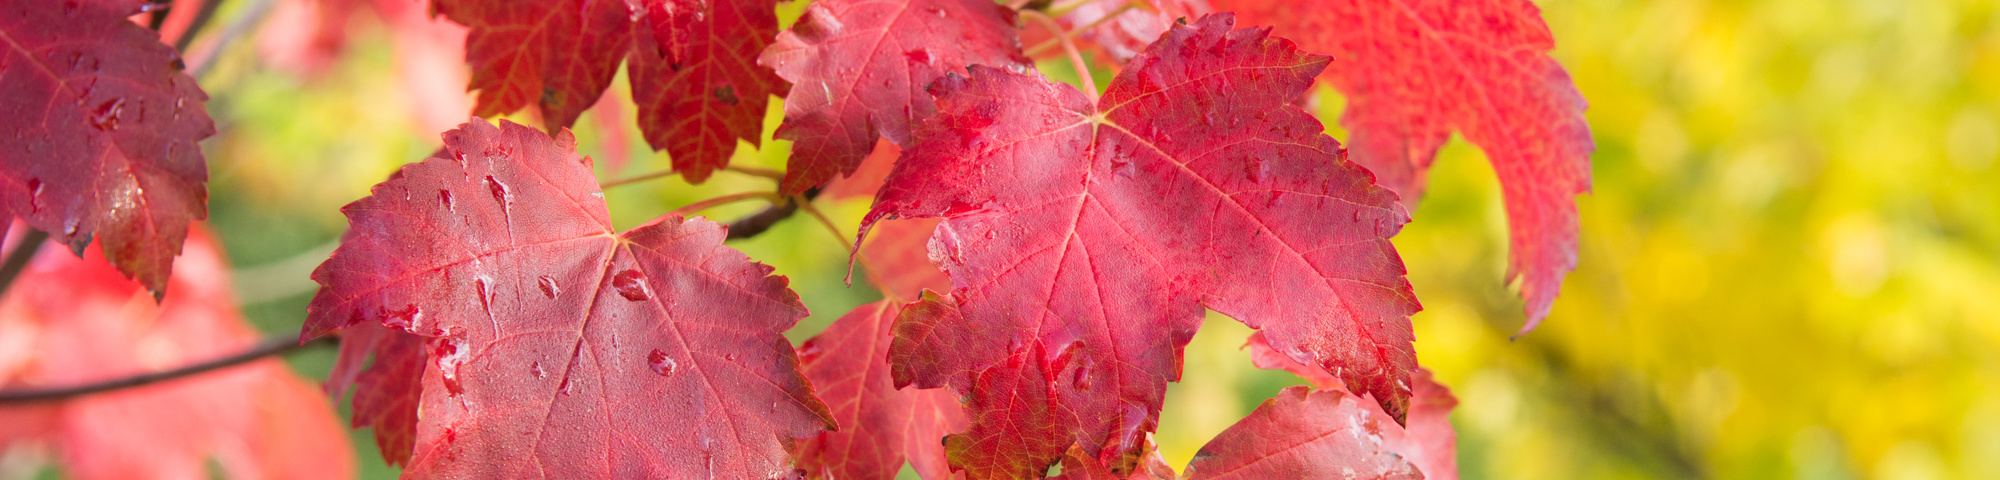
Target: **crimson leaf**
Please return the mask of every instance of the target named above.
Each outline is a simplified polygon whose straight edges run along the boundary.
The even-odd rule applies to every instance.
[[[182,69],[180,57],[152,31],[125,19],[139,5],[135,2],[64,2],[59,6],[43,0],[0,0],[0,92],[0,130],[13,136],[0,147],[0,222],[11,214],[80,254],[95,237],[114,266],[158,295],[162,295],[191,221],[206,218],[206,165],[196,142],[216,132],[204,106],[207,96]]]
[[[1219,435],[1200,450],[1187,468],[1186,477],[1190,480],[1227,479],[1280,479],[1336,478],[1379,480],[1416,480],[1424,478],[1414,467],[1395,454],[1383,448],[1383,429],[1390,427],[1367,413],[1370,408],[1357,397],[1339,390],[1309,390],[1305,387],[1289,387]]]
[[[371,322],[361,322],[342,331],[339,356],[325,388],[336,399],[344,398],[350,387],[354,390],[352,428],[373,428],[378,449],[386,462],[393,465],[402,465],[408,461],[415,444],[418,405],[422,391],[421,381],[427,358],[422,337]],[[361,367],[364,361],[369,362],[365,370]]]
[[[755,64],[756,57],[779,32],[774,0],[646,0],[646,14],[631,54],[630,77],[634,101],[638,104],[640,127],[655,150],[667,150],[681,176],[694,183],[704,182],[712,171],[727,165],[739,139],[758,143],[769,96],[783,91],[788,85],[769,69]]]
[[[792,345],[779,334],[807,314],[785,280],[723,245],[724,228],[708,220],[665,217],[622,233],[614,232],[588,160],[574,153],[575,140],[566,130],[554,138],[504,120],[498,128],[479,120],[444,134],[446,155],[411,165],[347,208],[352,234],[313,276],[323,287],[310,306],[304,338],[363,322],[376,322],[426,337],[429,348],[414,449],[406,475],[457,478],[713,477],[767,478],[788,474],[790,441],[833,427],[832,419],[799,372]]]
[[[479,92],[473,115],[492,117],[517,111],[531,103],[537,103],[544,125],[551,131],[572,125],[583,111],[595,103],[613,78],[630,42],[631,7],[624,0],[433,0],[433,8],[453,21],[471,28],[466,39],[466,56],[474,71],[470,87]]]
[[[1413,376],[1415,382],[1406,427],[1385,424],[1380,431],[1387,449],[1398,454],[1415,466],[1429,480],[1456,480],[1458,476],[1456,457],[1456,433],[1449,421],[1448,415],[1458,402],[1446,387],[1436,381],[1429,370],[1419,368]],[[1287,370],[1306,379],[1317,389],[1347,391],[1342,382],[1320,367],[1304,365],[1271,348],[1261,332],[1252,334],[1246,345],[1251,351],[1254,363],[1258,368]],[[1380,417],[1387,417],[1380,410],[1370,407],[1367,413]]]
[[[796,142],[782,186],[783,193],[796,194],[853,171],[875,146],[878,135],[907,146],[913,123],[937,110],[925,88],[947,72],[961,72],[968,65],[1026,68],[1030,63],[1021,56],[1014,12],[989,0],[912,0],[897,2],[858,0],[825,0],[812,2],[804,16],[765,51],[759,61],[793,84],[786,98],[786,121],[774,135]]]
[[[1350,140],[1354,160],[1375,172],[1381,184],[1399,193],[1407,204],[1415,204],[1437,150],[1454,130],[1483,149],[1500,179],[1509,219],[1512,258],[1507,278],[1519,280],[1528,320],[1520,332],[1530,331],[1549,313],[1563,277],[1575,268],[1579,219],[1573,196],[1589,191],[1590,179],[1589,154],[1595,149],[1583,113],[1585,101],[1561,66],[1547,54],[1555,43],[1536,6],[1527,0],[1486,0],[1459,2],[1426,2],[1402,0],[1317,0],[1304,7],[1294,0],[1213,0],[1219,10],[1237,11],[1248,25],[1273,25],[1277,33],[1295,38],[1308,50],[1330,54],[1347,63],[1322,75],[1349,98],[1341,123],[1354,133]]]
[[[801,347],[805,375],[811,380],[819,396],[829,403],[842,431],[825,433],[801,444],[800,463],[813,478],[842,479],[846,478],[881,479],[894,478],[906,459],[919,475],[927,479],[945,479],[951,477],[940,440],[949,432],[965,428],[965,418],[957,399],[944,390],[898,389],[891,382],[886,358],[891,338],[890,329],[901,303],[887,299],[855,308]]]
[[[1145,434],[1155,428],[1166,382],[1179,378],[1181,352],[1208,307],[1263,329],[1280,349],[1299,361],[1326,366],[1399,417],[1408,403],[1410,371],[1416,368],[1408,315],[1419,309],[1389,238],[1408,219],[1392,192],[1378,188],[1307,113],[1288,105],[1329,61],[1258,30],[1232,31],[1233,17],[1218,14],[1172,30],[1132,61],[1095,106],[1080,90],[1030,75],[983,67],[942,79],[934,86],[939,112],[919,129],[863,225],[888,217],[944,217],[931,242],[932,256],[951,277],[949,296],[928,296],[902,313],[890,353],[897,385],[948,386],[968,396],[973,422],[968,432],[952,436],[952,459],[975,478],[1038,476],[1073,443],[1122,474],[1138,462]]]

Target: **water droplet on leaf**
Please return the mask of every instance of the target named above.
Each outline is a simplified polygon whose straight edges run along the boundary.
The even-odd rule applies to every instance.
[[[613,287],[625,298],[630,301],[642,301],[649,300],[650,296],[645,285],[645,278],[643,274],[635,270],[628,269],[616,274],[613,279]]]
[[[664,376],[671,375],[677,371],[678,367],[678,363],[664,352],[658,349],[653,349],[648,356],[648,366],[657,374]]]
[[[545,275],[538,278],[538,285],[545,296],[552,299],[557,297],[561,291],[559,286],[554,279]]]

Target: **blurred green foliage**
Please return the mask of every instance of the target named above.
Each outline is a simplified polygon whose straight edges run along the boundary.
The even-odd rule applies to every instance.
[[[1555,52],[1592,105],[1588,113],[1597,145],[1594,192],[1578,199],[1584,219],[1580,267],[1567,281],[1550,319],[1532,334],[1509,340],[1523,320],[1519,301],[1502,281],[1507,253],[1498,186],[1477,148],[1456,140],[1445,149],[1412,224],[1395,240],[1426,310],[1414,317],[1420,361],[1457,392],[1461,467],[1466,478],[2000,478],[2000,167],[2000,10],[1993,1],[1803,0],[1547,0],[1539,2],[1558,42]],[[212,171],[212,220],[237,267],[248,313],[267,332],[295,331],[314,286],[306,276],[346,227],[337,207],[367,194],[369,186],[436,149],[438,132],[419,131],[396,75],[383,25],[359,14],[347,54],[325,73],[297,76],[262,67],[250,41],[229,50],[203,82],[222,133],[206,144]],[[1249,329],[1213,314],[1189,348],[1183,382],[1171,387],[1158,438],[1171,464],[1183,465],[1203,443],[1295,378],[1253,368],[1240,347]],[[870,289],[841,283],[847,267],[841,241],[801,215],[762,236],[731,244],[786,275],[814,313],[790,335],[802,340],[854,306],[880,297]],[[724,172],[700,187],[669,178],[607,191],[616,224],[624,229],[701,198],[769,187],[769,180]],[[575,129],[586,155],[631,157],[621,172],[598,165],[603,180],[667,168],[667,160],[640,142],[628,107],[615,125],[588,114]],[[767,138],[761,151],[744,146],[734,162],[781,169],[790,144]],[[391,478],[364,430],[353,437],[369,478]],[[867,201],[821,202],[849,236]],[[324,376],[332,352],[317,351],[292,358],[306,376]],[[1339,116],[1340,96],[1322,89],[1313,108],[1330,123]],[[725,221],[762,207],[747,202],[704,212]],[[610,95],[629,103],[622,76]],[[1068,65],[1051,66],[1052,76],[1074,76]],[[794,19],[804,2],[781,6]]]

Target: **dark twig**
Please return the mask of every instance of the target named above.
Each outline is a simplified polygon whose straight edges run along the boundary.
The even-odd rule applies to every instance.
[[[182,30],[179,38],[174,38],[174,52],[188,52],[188,46],[194,43],[194,34],[200,34],[203,26],[208,26],[209,20],[216,20],[216,10],[222,9],[222,0],[208,0],[208,2],[202,2],[202,10],[194,10],[194,22],[188,22],[188,30]],[[160,10],[159,18],[166,18],[166,10]],[[155,31],[161,28],[154,28]]]
[[[781,205],[774,205],[756,213],[737,219],[729,224],[726,240],[734,240],[754,237],[768,230],[780,221],[790,217],[798,210],[798,202],[787,202]],[[807,201],[812,201],[820,192],[819,187],[808,190],[802,197]]]
[[[255,0],[242,8],[239,13],[219,32],[206,50],[205,55],[199,56],[199,63],[195,64],[188,71],[190,75],[198,79],[205,77],[207,72],[214,67],[229,45],[237,39],[249,33],[269,15],[274,7],[275,0]],[[189,34],[183,36],[181,40],[190,42],[194,35],[191,27]],[[181,50],[185,57],[186,52]]]
[[[149,19],[147,28],[158,32],[163,26],[164,22],[172,10],[170,3],[165,5],[149,0],[147,8],[152,14]]]
[[[178,51],[184,52],[191,44],[195,35],[212,20],[223,0],[208,0],[203,2],[189,25],[174,42],[174,48]],[[167,11],[163,10],[155,16],[164,20]]]
[[[296,334],[280,333],[266,338],[250,349],[227,356],[170,370],[142,374],[86,384],[52,388],[0,391],[0,405],[64,400],[80,396],[174,380],[224,368],[252,362],[269,356],[278,355],[323,345],[334,345],[337,341],[331,336],[300,343]]]
[[[35,229],[29,229],[23,236],[19,244],[6,254],[4,262],[0,262],[0,295],[4,295],[10,288],[24,268],[48,237],[48,233]]]

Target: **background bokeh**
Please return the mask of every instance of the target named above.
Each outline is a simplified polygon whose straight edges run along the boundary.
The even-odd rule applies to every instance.
[[[1525,337],[1509,339],[1523,321],[1519,302],[1505,283],[1505,221],[1494,176],[1477,149],[1456,139],[1444,151],[1413,222],[1396,240],[1425,311],[1414,317],[1420,361],[1457,392],[1461,467],[1466,478],[1717,478],[1880,479],[2000,478],[2000,166],[2000,12],[1993,1],[1899,0],[1543,0],[1538,2],[1558,42],[1555,53],[1591,104],[1588,114],[1596,142],[1594,192],[1579,198],[1583,221],[1579,269],[1566,282],[1549,321]],[[295,332],[314,286],[307,277],[346,225],[337,207],[366,195],[369,186],[437,148],[437,133],[469,105],[458,90],[420,85],[465,75],[451,50],[398,33],[414,19],[358,11],[336,23],[346,28],[339,54],[298,33],[321,19],[305,0],[229,0],[215,27],[241,25],[245,39],[228,44],[201,77],[221,132],[205,144],[212,168],[212,225],[226,245],[249,316],[268,332]],[[1249,329],[1213,315],[1188,350],[1184,382],[1171,388],[1158,439],[1170,463],[1182,466],[1202,444],[1295,378],[1253,368],[1240,346]],[[867,287],[842,285],[846,256],[833,235],[798,216],[757,238],[731,244],[788,276],[814,314],[790,335],[803,340],[852,307],[880,297]],[[622,76],[605,102],[574,129],[606,180],[666,168],[667,160],[639,141]],[[608,191],[617,225],[631,227],[679,206],[724,193],[770,188],[761,178],[722,173],[700,187],[669,178]],[[736,163],[781,168],[789,144],[766,139],[764,149],[741,148]],[[393,478],[363,430],[352,434],[367,478]],[[323,378],[333,353],[322,349],[290,358],[304,375]],[[824,204],[850,234],[866,200]],[[1324,90],[1314,100],[1322,119],[1337,119],[1342,99]],[[760,207],[746,203],[707,212],[728,220]],[[794,18],[803,1],[782,6]]]

